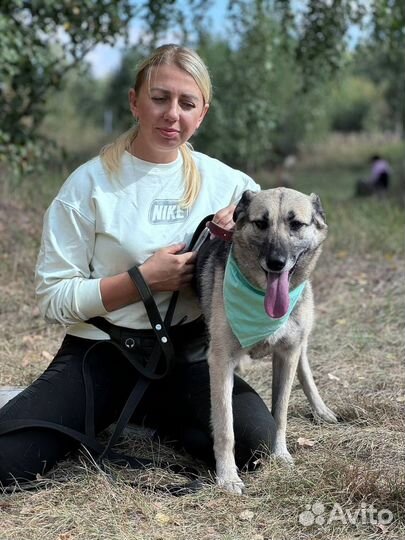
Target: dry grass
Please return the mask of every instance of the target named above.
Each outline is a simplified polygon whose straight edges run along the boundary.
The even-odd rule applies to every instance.
[[[353,249],[359,231],[351,226],[355,205],[339,211],[339,223],[332,216],[331,236],[315,275],[314,286],[317,303],[317,319],[310,350],[316,380],[326,402],[339,415],[341,422],[335,426],[314,423],[309,407],[298,385],[293,388],[289,417],[288,443],[295,456],[295,468],[287,469],[271,460],[265,460],[256,472],[242,475],[248,488],[242,497],[231,496],[216,488],[210,481],[208,471],[206,488],[194,494],[176,498],[164,491],[166,484],[185,480],[158,469],[150,473],[111,468],[110,474],[100,471],[85,453],[80,453],[63,462],[50,476],[38,480],[37,489],[0,495],[0,540],[152,539],[179,540],[193,538],[197,540],[330,539],[342,540],[383,538],[391,540],[404,538],[405,477],[403,463],[404,437],[404,342],[403,333],[405,280],[403,246],[398,244],[395,249],[379,249],[373,239],[372,222],[368,223],[369,244],[359,243],[359,250]],[[9,200],[0,203],[0,384],[28,384],[45,368],[58,346],[62,334],[59,328],[46,326],[40,318],[34,302],[32,269],[35,261],[42,214],[28,205]],[[254,363],[246,376],[270,405],[271,364],[267,358]],[[170,448],[160,448],[146,439],[136,440],[129,434],[124,444],[139,453],[174,458]],[[324,504],[323,524],[302,525],[298,517],[316,502]],[[363,511],[364,519],[358,518],[354,524],[342,518],[327,522],[336,503],[345,512]],[[372,506],[379,511],[386,509],[393,513],[393,522],[389,524],[372,523],[366,513]],[[350,238],[350,248],[344,249],[341,236],[337,241],[332,228],[343,227]],[[305,447],[298,443],[299,437],[312,441],[313,446]],[[402,235],[401,223],[397,221],[393,235]]]

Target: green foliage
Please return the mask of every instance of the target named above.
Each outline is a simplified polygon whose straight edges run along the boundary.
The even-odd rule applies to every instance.
[[[214,87],[214,99],[208,115],[195,139],[196,148],[234,165],[253,172],[267,161],[277,159],[277,155],[285,155],[295,150],[297,141],[301,138],[305,123],[305,110],[298,111],[298,107],[294,99],[299,84],[291,57],[283,47],[279,28],[269,17],[262,14],[240,37],[240,44],[237,50],[231,49],[227,43],[206,39],[199,51],[209,66],[212,75]]]
[[[231,16],[233,30],[232,47],[227,42],[204,38],[199,50],[210,67],[214,82],[214,101],[208,116],[195,140],[196,147],[221,159],[252,172],[269,162],[280,162],[287,155],[296,152],[299,142],[310,132],[320,126],[324,112],[323,101],[327,75],[332,69],[327,70],[317,58],[327,51],[308,43],[309,25],[299,29],[299,22],[293,16],[289,2],[273,2],[262,0],[251,2],[240,0],[232,3]],[[307,43],[306,53],[318,72],[317,78],[311,78],[302,62],[302,43]],[[319,23],[315,15],[312,19],[314,36]],[[324,64],[332,61],[326,57]]]
[[[105,110],[111,111],[112,115],[112,121],[114,129],[118,128],[123,131],[129,128],[133,119],[129,112],[128,93],[129,89],[134,86],[136,69],[137,65],[146,55],[146,48],[137,46],[130,49],[124,55],[122,59],[120,68],[110,80],[105,92],[104,99],[104,104]]]
[[[302,88],[305,93],[315,85],[326,80],[335,74],[344,64],[347,44],[346,37],[347,30],[350,24],[361,20],[365,13],[365,6],[360,2],[353,2],[349,0],[308,0],[307,7],[301,17],[296,22],[296,30],[298,37],[296,44],[296,54],[298,62],[301,67],[303,76],[303,84]]]
[[[96,43],[113,43],[118,36],[124,35],[131,13],[129,0],[117,0],[100,2],[93,0],[82,0],[78,2],[71,0],[16,0],[12,2],[3,2],[0,18],[0,106],[2,113],[2,122],[0,130],[0,158],[13,168],[27,171],[43,154],[44,145],[38,131],[44,115],[45,103],[52,89],[59,88],[67,70],[78,64]]]
[[[349,0],[310,0],[300,3],[289,0],[234,0],[229,3],[227,32],[214,39],[207,29],[209,21],[204,11],[212,0],[191,0],[186,4],[180,0],[34,0],[17,0],[10,2],[0,0],[0,107],[2,118],[0,129],[0,159],[16,169],[25,171],[42,160],[53,144],[45,136],[63,122],[67,115],[79,117],[67,122],[71,128],[82,125],[82,119],[102,130],[105,112],[112,113],[114,131],[122,131],[130,126],[127,92],[133,84],[136,65],[157,43],[166,39],[168,27],[175,41],[195,46],[209,66],[214,82],[214,99],[208,116],[193,142],[196,148],[252,172],[271,162],[280,162],[286,155],[296,152],[299,144],[310,135],[327,127],[348,131],[380,127],[402,131],[404,123],[404,59],[405,5],[400,0],[378,0],[353,2]],[[113,43],[118,36],[125,35],[129,19],[137,16],[145,31],[138,43],[123,58],[121,69],[111,79],[101,83],[92,79],[82,62],[86,53],[98,43]],[[341,67],[349,64],[351,57],[347,52],[347,29],[353,25],[367,22],[369,29],[366,40],[355,54],[355,68],[351,71],[342,71]],[[54,119],[41,129],[45,113],[54,110]],[[67,137],[65,133],[51,138],[57,143]],[[66,84],[69,89],[63,94],[54,94]],[[64,96],[66,107],[57,102]]]
[[[370,24],[370,34],[367,40],[358,48],[355,58],[355,66],[358,73],[368,76],[381,90],[387,106],[384,122],[385,129],[395,130],[403,135],[405,131],[405,58],[404,54],[405,48],[405,3],[401,0],[374,0],[373,5],[373,14]]]
[[[46,112],[40,127],[40,133],[49,140],[52,137],[56,147],[52,157],[52,161],[59,164],[62,169],[61,174],[63,175],[80,163],[98,153],[101,146],[107,142],[107,134],[103,133],[105,85],[107,81],[95,81],[92,77],[88,66],[82,64],[73,68],[65,75],[64,84],[61,90],[51,94],[46,104]]]
[[[334,131],[351,132],[362,131],[366,128],[371,129],[375,126],[381,125],[382,120],[379,116],[383,114],[385,108],[380,89],[369,79],[364,77],[354,76],[345,74],[333,87],[330,97],[329,116],[330,114],[330,126]]]
[[[55,91],[62,88],[68,71],[82,63],[87,53],[98,43],[113,44],[118,37],[126,37],[129,21],[136,15],[145,30],[143,37],[147,48],[154,47],[168,27],[178,28],[181,35],[186,36],[191,22],[184,14],[184,4],[178,0],[18,0],[11,1],[1,0],[0,28],[0,108],[2,116],[0,131],[0,161],[5,162],[16,173],[26,172],[34,168],[45,156],[52,143],[40,135],[40,127],[45,115],[47,101]],[[189,0],[188,5],[192,14],[191,21],[197,29],[202,24],[195,22],[200,19],[209,0]],[[89,91],[87,101],[91,119],[94,115],[88,101],[93,95]],[[79,84],[75,87],[86,101]],[[79,107],[80,115],[85,112],[82,103]],[[88,81],[88,76],[84,82],[83,91]]]

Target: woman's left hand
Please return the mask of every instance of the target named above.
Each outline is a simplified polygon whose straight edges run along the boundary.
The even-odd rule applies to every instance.
[[[236,205],[230,205],[218,211],[214,216],[212,221],[222,228],[229,230],[234,227],[233,215],[236,207]]]

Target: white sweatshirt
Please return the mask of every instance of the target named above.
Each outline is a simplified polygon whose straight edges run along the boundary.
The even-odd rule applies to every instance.
[[[91,317],[102,316],[115,325],[138,329],[151,328],[142,301],[108,313],[103,305],[100,290],[101,278],[118,274],[142,263],[160,248],[182,242],[188,245],[196,228],[204,217],[238,201],[244,189],[259,190],[259,186],[247,175],[203,154],[194,152],[193,156],[201,174],[202,186],[199,195],[191,210],[179,207],[184,191],[181,153],[175,161],[168,164],[156,164],[143,161],[125,151],[119,176],[112,179],[108,175],[99,156],[80,166],[67,180],[45,214],[41,245],[36,268],[36,291],[41,312],[47,321],[65,325],[69,334],[92,339],[108,339],[107,334],[84,322]],[[191,288],[181,290],[173,319],[173,325],[182,320],[189,322],[197,318],[201,313],[197,300]],[[165,316],[172,292],[161,292],[154,295],[161,317]]]

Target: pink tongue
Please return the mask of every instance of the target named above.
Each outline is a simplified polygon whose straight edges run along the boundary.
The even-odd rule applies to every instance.
[[[288,272],[284,272],[280,274],[271,272],[268,274],[267,287],[264,302],[265,311],[271,318],[281,318],[287,313],[289,306],[289,287]]]

